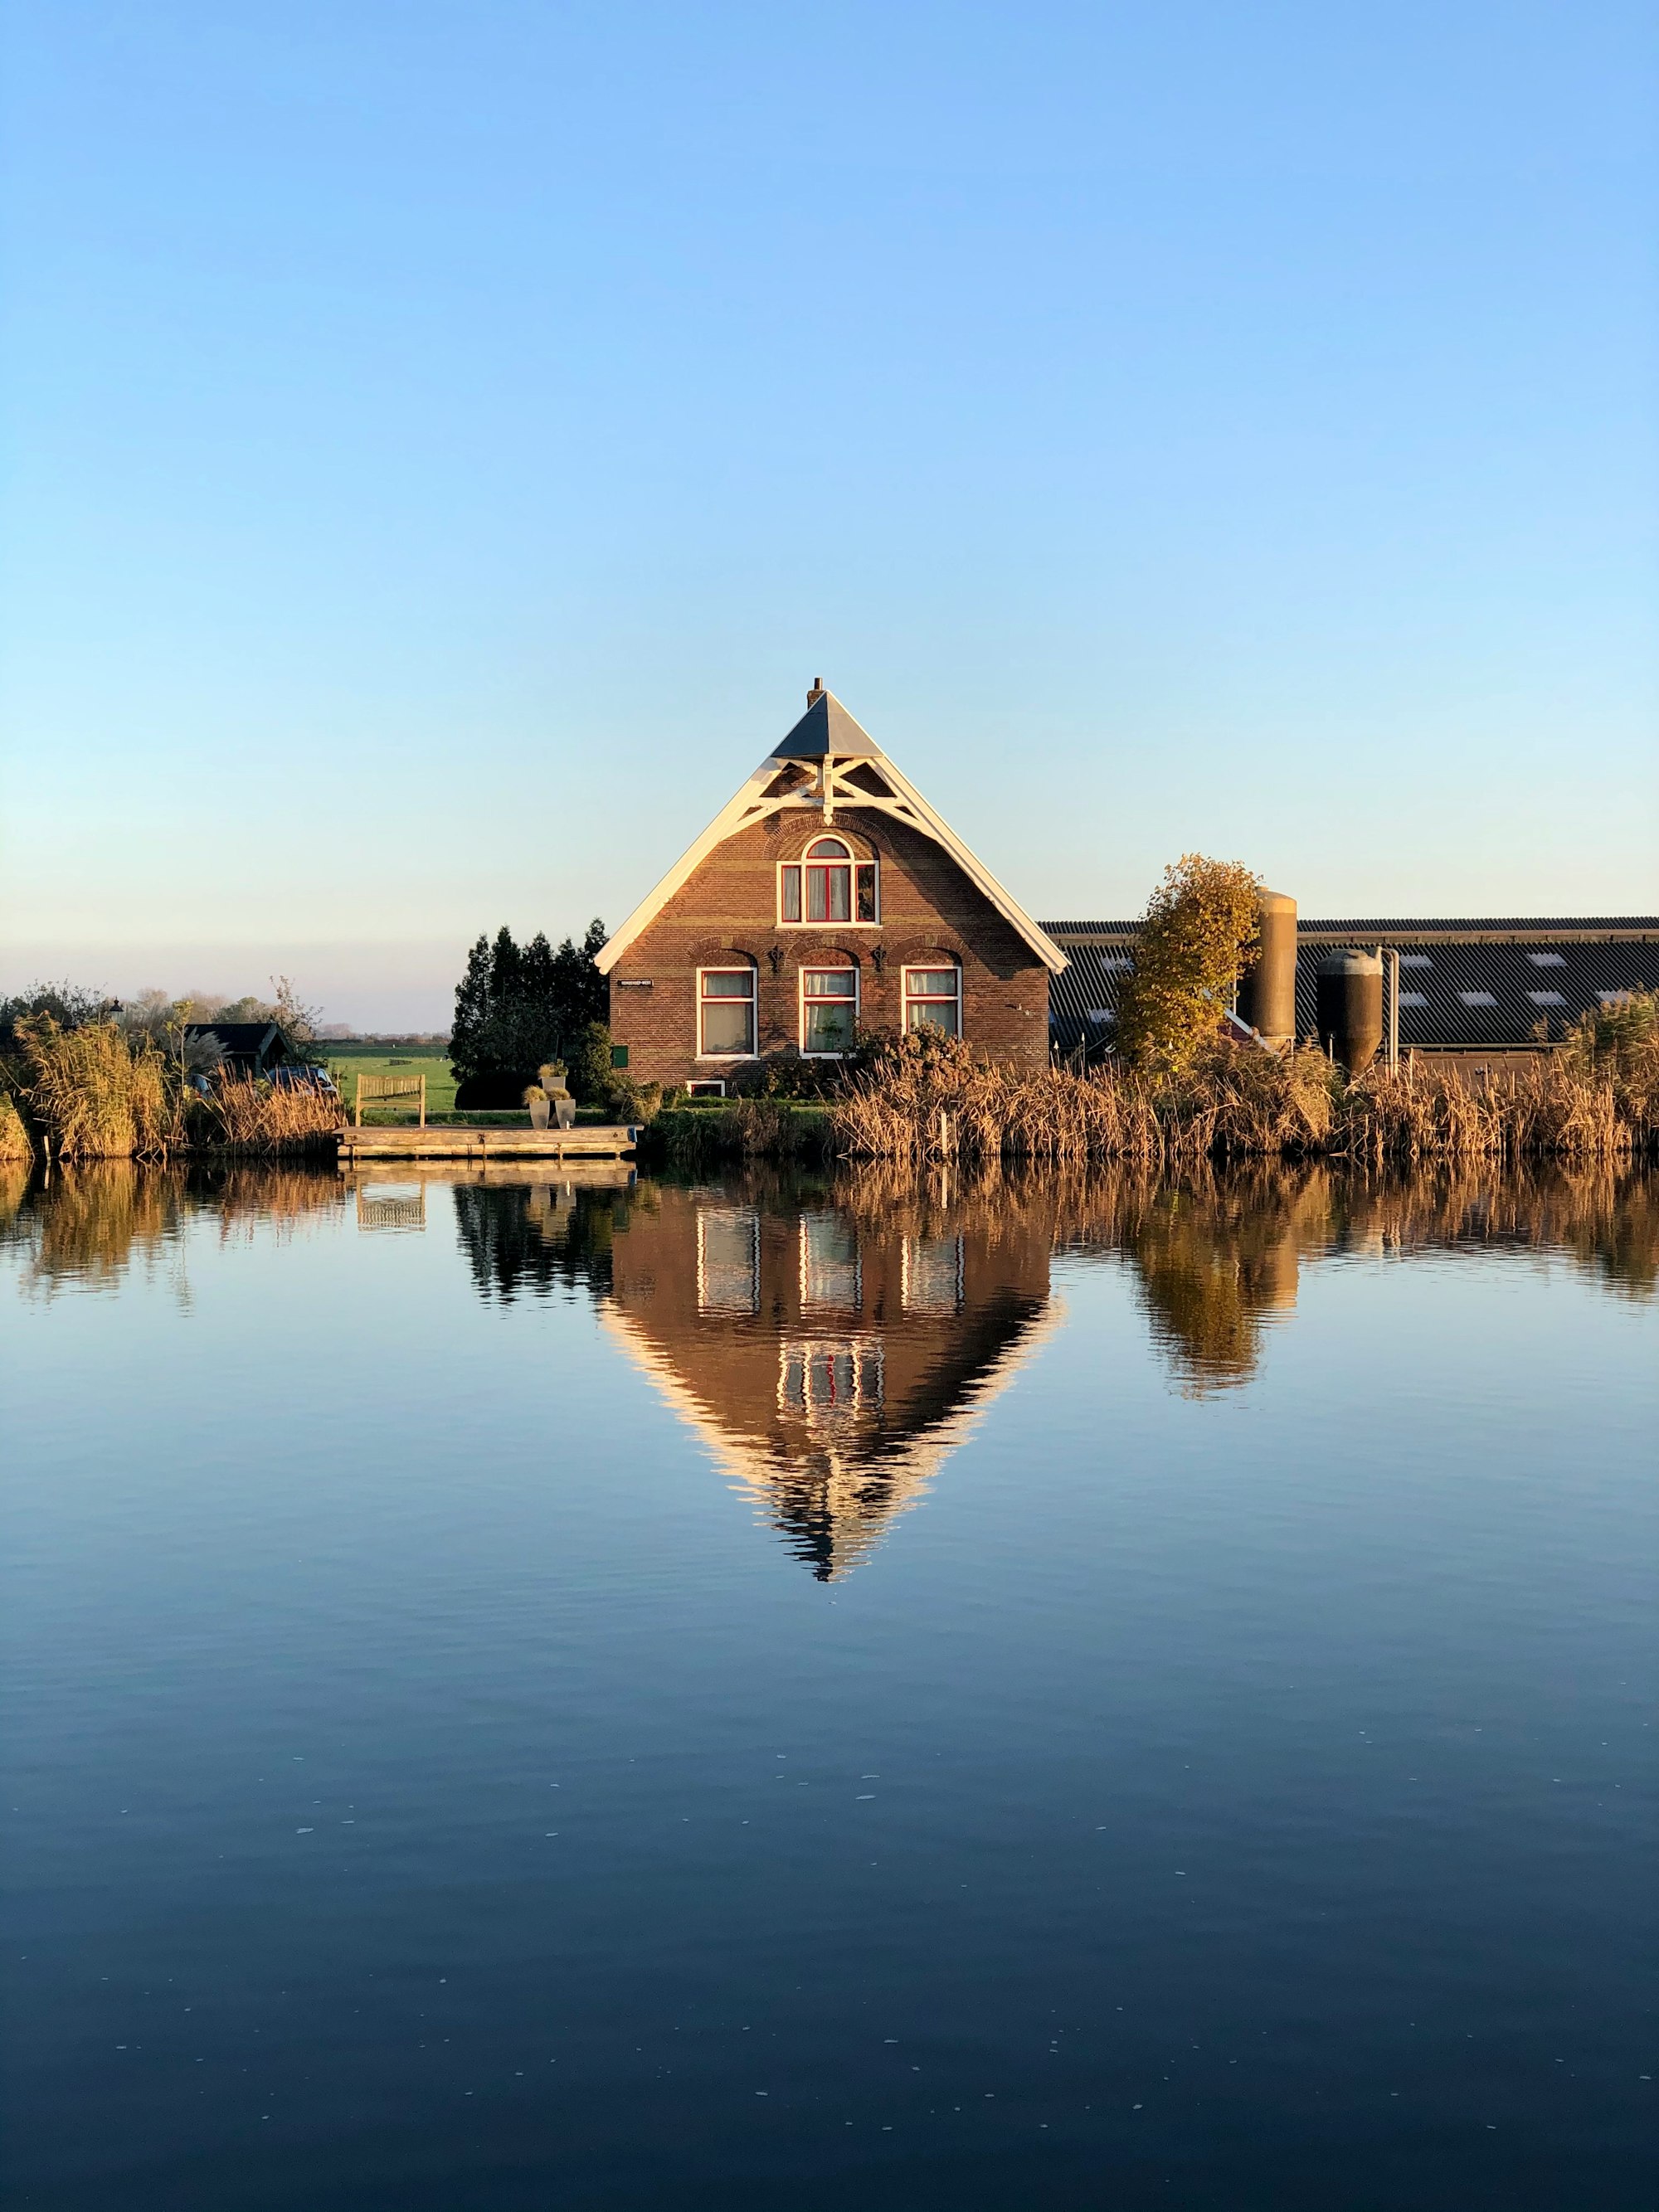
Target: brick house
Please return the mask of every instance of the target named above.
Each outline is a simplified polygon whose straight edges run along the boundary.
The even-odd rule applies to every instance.
[[[611,1296],[599,1305],[599,1316],[800,1561],[825,1583],[846,1575],[882,1541],[894,1518],[912,1507],[1053,1323],[1049,1261],[1057,1228],[1053,1200],[996,1207],[936,1189],[858,1207],[769,1200],[763,1193],[664,1188],[616,1225],[610,1247]]]
[[[793,1051],[830,1062],[849,1050],[859,1030],[938,1028],[1018,1066],[1041,1066],[1048,1056],[1048,984],[1067,957],[1014,901],[830,692],[815,684],[803,716],[597,956],[610,984],[610,1019],[617,1060],[639,1080],[732,1088],[756,1073],[763,1057]]]

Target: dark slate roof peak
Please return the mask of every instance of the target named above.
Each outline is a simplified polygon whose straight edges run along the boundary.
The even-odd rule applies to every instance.
[[[880,749],[830,691],[819,690],[811,698],[805,712],[773,752],[775,757],[821,759],[828,756],[880,757]]]

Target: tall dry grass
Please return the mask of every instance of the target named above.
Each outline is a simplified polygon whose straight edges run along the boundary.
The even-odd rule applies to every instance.
[[[33,1148],[64,1163],[124,1158],[157,1160],[201,1148],[277,1157],[323,1150],[343,1119],[338,1099],[310,1090],[275,1085],[219,1073],[204,1097],[185,1087],[180,1069],[143,1030],[125,1030],[112,1021],[94,1021],[67,1028],[44,1013],[15,1024],[15,1056],[5,1070],[27,1115],[25,1124],[7,1091],[0,1090],[0,1158],[29,1156]]]
[[[1480,1087],[1451,1071],[1376,1071],[1349,1084],[1319,1053],[1304,1048],[1280,1056],[1218,1043],[1180,1076],[1152,1081],[1113,1066],[1080,1076],[1054,1066],[1027,1072],[983,1061],[963,1042],[922,1035],[902,1039],[849,1083],[833,1111],[834,1148],[844,1157],[888,1159],[908,1167],[1015,1158],[1071,1167],[1112,1160],[1168,1170],[1219,1158],[1340,1157],[1376,1166],[1441,1158],[1603,1158],[1653,1151],[1659,1141],[1659,1043],[1651,1085],[1644,1065],[1617,1073],[1560,1054]]]
[[[208,1093],[191,1101],[189,1127],[192,1148],[221,1149],[270,1156],[291,1156],[325,1150],[343,1123],[343,1111],[338,1098],[306,1088],[272,1085],[222,1073],[211,1081]]]
[[[0,1164],[28,1164],[34,1154],[27,1127],[14,1098],[9,1091],[0,1089]]]
[[[1340,1108],[1338,1150],[1349,1158],[1376,1165],[1438,1159],[1606,1158],[1650,1148],[1653,1128],[1621,1110],[1615,1085],[1601,1073],[1558,1056],[1495,1074],[1484,1084],[1471,1082],[1456,1072],[1410,1066],[1368,1072],[1346,1088]]]
[[[15,1030],[21,1094],[47,1154],[66,1161],[163,1157],[179,1136],[178,1088],[165,1060],[146,1037],[131,1042],[112,1021],[94,1021],[67,1029],[47,1013],[17,1021]]]

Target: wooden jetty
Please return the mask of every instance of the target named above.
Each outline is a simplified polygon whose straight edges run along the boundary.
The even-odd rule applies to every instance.
[[[457,1161],[480,1166],[500,1162],[535,1162],[552,1165],[629,1158],[635,1153],[639,1131],[634,1125],[593,1125],[540,1130],[525,1127],[464,1124],[446,1126],[347,1127],[338,1132],[337,1165],[343,1170],[383,1161]]]

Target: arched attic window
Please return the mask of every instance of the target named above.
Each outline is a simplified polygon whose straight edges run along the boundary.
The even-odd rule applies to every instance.
[[[841,923],[856,926],[876,926],[879,921],[878,862],[855,860],[849,845],[840,837],[825,836],[811,841],[799,861],[783,862],[779,868],[778,916],[781,924],[806,926]]]

